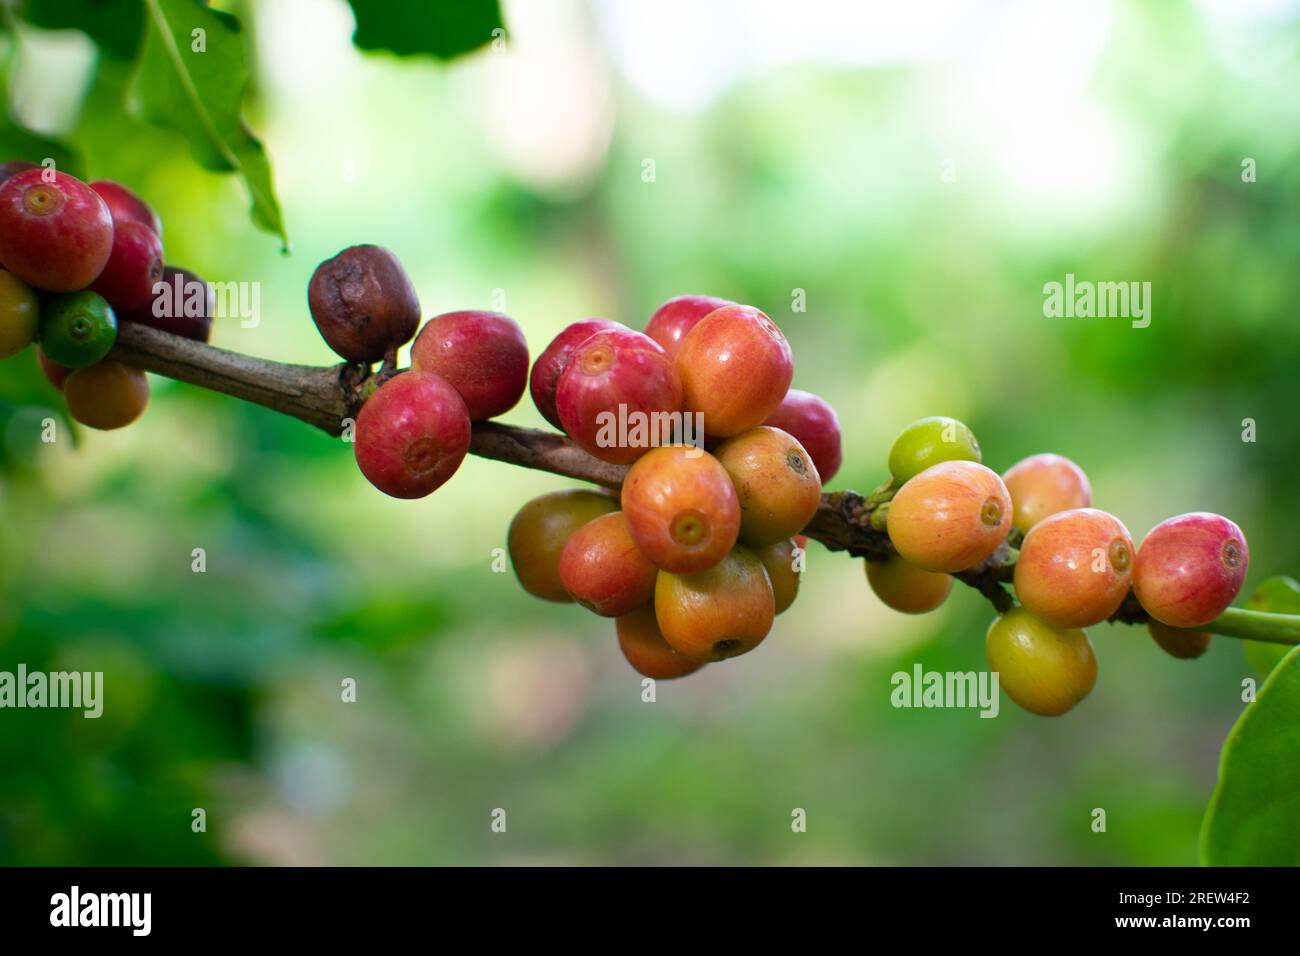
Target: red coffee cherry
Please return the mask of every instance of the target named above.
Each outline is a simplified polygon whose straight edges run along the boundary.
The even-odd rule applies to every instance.
[[[1000,477],[982,464],[966,460],[951,460],[934,465],[907,481],[890,502],[887,517],[888,534],[900,556],[915,567],[934,572],[954,573],[973,566],[989,557],[1005,539],[1010,529],[1012,510],[1010,497]]]
[[[165,266],[160,282],[155,288],[150,303],[120,316],[125,320],[202,342],[209,342],[215,310],[214,295],[211,286],[195,273],[179,267]]]
[[[739,501],[728,473],[713,456],[695,447],[671,446],[653,449],[634,464],[623,482],[621,501],[633,537],[646,556],[661,569],[686,574],[701,572],[719,563],[736,544],[741,521]]]
[[[458,311],[435,316],[421,329],[411,347],[411,364],[416,370],[438,373],[462,394],[472,421],[491,419],[504,413],[517,404],[527,384],[529,361],[527,342],[518,324],[504,314],[482,311]]]
[[[894,556],[882,561],[864,561],[865,571],[871,589],[884,604],[894,610],[909,614],[919,614],[931,611],[943,604],[951,590],[953,580],[951,575],[926,571],[909,564],[900,557]]]
[[[764,424],[784,430],[796,438],[807,451],[815,464],[823,486],[830,482],[842,465],[842,441],[840,424],[836,412],[830,404],[815,394],[791,388],[787,393],[781,404],[767,419]]]
[[[559,429],[564,429],[554,403],[559,379],[573,351],[598,331],[626,328],[622,324],[599,318],[590,318],[571,324],[559,333],[535,361],[531,373],[529,385],[531,395],[538,410],[549,423]]]
[[[134,221],[150,229],[161,239],[163,232],[161,219],[153,208],[138,195],[126,186],[110,180],[99,180],[89,183],[90,187],[102,198],[108,207],[115,224],[125,221]]]
[[[1013,527],[1025,533],[1042,519],[1059,512],[1089,507],[1091,503],[1091,488],[1087,476],[1079,466],[1069,459],[1056,454],[1046,453],[1031,456],[1020,461],[1004,473],[1003,479],[1011,496],[1013,505]]]
[[[680,653],[697,660],[716,661],[748,652],[760,643],[771,629],[775,613],[775,601],[771,584],[760,560],[749,548],[738,546],[718,564],[706,571],[691,575],[678,575],[665,571],[659,572],[655,592],[655,615],[665,640]]]
[[[803,529],[816,513],[821,500],[821,482],[816,468],[803,446],[789,434],[777,428],[758,426],[721,443],[713,453],[730,477],[737,493],[741,511],[740,539],[752,547],[759,547],[789,538]]]
[[[67,378],[73,370],[66,366],[61,365],[50,360],[38,345],[35,350],[39,366],[46,379],[57,389],[62,390]]]
[[[411,339],[419,323],[420,309],[415,290],[396,256],[388,250],[374,245],[359,245],[347,248],[318,266],[309,284],[308,299],[311,315],[320,333],[330,347],[347,361],[367,364],[379,361]]]
[[[645,329],[645,334],[662,346],[670,359],[674,359],[682,339],[702,318],[721,307],[735,304],[727,300],[701,295],[682,295],[668,300],[659,307],[651,317]]]
[[[773,591],[775,603],[775,614],[779,615],[792,605],[797,596],[800,579],[802,572],[795,569],[795,548],[803,548],[793,538],[754,549],[767,574]]]
[[[716,310],[701,319],[681,341],[676,360],[688,411],[703,413],[706,434],[716,437],[729,437],[761,424],[778,408],[787,392],[793,375],[793,362],[789,345],[779,328],[760,310],[744,305],[730,305]]]
[[[448,480],[460,466],[468,451],[471,438],[471,425],[464,402],[454,388],[437,374],[409,370],[397,375],[380,386],[364,404],[356,420],[354,449],[357,462],[364,476],[381,491],[396,498],[412,499],[428,495]]]
[[[0,186],[5,181],[18,173],[30,170],[37,170],[41,168],[36,164],[26,161],[19,160],[15,160],[0,164]]]
[[[133,220],[115,221],[112,249],[109,260],[90,288],[104,297],[117,312],[124,312],[144,307],[153,301],[154,287],[163,277],[163,249],[158,235],[149,227]]]
[[[1034,524],[1024,539],[1015,568],[1014,583],[1017,596],[1024,608],[1044,622],[1059,628],[1083,628],[1106,620],[1118,609],[1128,592],[1132,578],[1135,549],[1129,532],[1120,520],[1099,509],[1083,508],[1053,514]]]
[[[1156,644],[1170,656],[1180,659],[1194,659],[1204,655],[1211,642],[1211,635],[1205,632],[1171,627],[1155,620],[1148,624],[1149,632]]]
[[[643,334],[621,328],[597,332],[575,349],[559,379],[555,404],[566,433],[583,449],[594,456],[616,464],[629,464],[657,445],[672,440],[673,424],[681,422],[682,392],[676,372],[660,346]]]
[[[648,603],[653,596],[657,569],[640,551],[633,540],[623,513],[616,511],[592,520],[572,534],[561,552],[558,568],[561,580],[566,590],[580,604],[600,616],[617,617]]]
[[[84,289],[97,278],[107,263],[113,246],[114,227],[108,207],[88,185],[65,173],[50,172],[51,182],[46,182],[47,170],[33,169],[12,176],[0,186],[0,265],[30,285],[47,292],[70,292]]]
[[[508,551],[514,571],[520,583],[528,593],[548,601],[571,603],[573,599],[561,581],[558,568],[560,555],[570,536],[589,521],[617,510],[618,500],[598,491],[583,489],[569,489],[543,495],[526,503],[513,518],[508,531]]]
[[[705,662],[688,658],[674,650],[664,639],[659,629],[653,608],[647,605],[618,618],[615,623],[618,642],[624,657],[635,670],[644,676],[658,680],[673,679],[691,674],[703,667]]]
[[[1246,538],[1235,523],[1221,515],[1199,512],[1170,518],[1156,526],[1142,542],[1133,568],[1133,587],[1141,606],[1157,621],[1177,628],[1198,628],[1214,620],[1229,606],[1241,589],[1250,562]]]
[[[143,413],[149,401],[150,389],[146,373],[138,368],[111,361],[102,361],[92,365],[71,371],[64,383],[63,389],[71,416],[81,424],[100,430],[111,430],[127,426],[137,420]]]

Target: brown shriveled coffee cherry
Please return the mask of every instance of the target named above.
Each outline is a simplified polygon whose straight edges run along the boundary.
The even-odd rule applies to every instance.
[[[318,266],[309,284],[308,298],[311,315],[325,341],[338,354],[349,362],[372,363],[383,359],[413,336],[419,323],[420,309],[415,290],[396,256],[388,250],[373,244],[348,247]]]

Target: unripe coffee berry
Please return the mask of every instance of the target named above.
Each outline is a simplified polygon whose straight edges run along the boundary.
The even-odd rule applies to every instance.
[[[673,679],[691,674],[703,667],[705,662],[685,657],[665,641],[658,626],[653,607],[647,605],[618,618],[615,623],[618,642],[623,655],[630,665],[643,676],[658,680]]]
[[[773,592],[775,604],[775,614],[780,615],[792,605],[797,596],[802,570],[796,568],[796,550],[804,548],[792,538],[754,549],[768,576]]]
[[[1205,632],[1171,627],[1158,621],[1153,621],[1148,624],[1148,630],[1155,643],[1170,656],[1180,659],[1193,659],[1201,657],[1207,650],[1211,642],[1211,635]]]
[[[1162,522],[1147,535],[1138,551],[1133,574],[1134,591],[1143,608],[1156,620],[1173,627],[1198,628],[1214,620],[1230,605],[1242,587],[1248,567],[1249,553],[1246,540],[1237,524],[1220,515],[1200,512],[1181,515]]]
[[[1055,454],[1046,453],[1031,456],[1020,461],[1004,473],[1003,479],[1011,495],[1013,506],[1013,527],[1025,533],[1041,520],[1058,512],[1089,507],[1091,503],[1091,487],[1086,475],[1080,467],[1068,458]]]
[[[112,249],[114,230],[109,209],[97,193],[84,183],[66,173],[32,169],[9,177],[0,187],[0,265],[36,289],[49,292],[71,292],[83,289],[97,278],[107,263]]]
[[[1015,568],[1014,583],[1017,596],[1024,607],[1046,623],[1063,628],[1082,628],[1104,621],[1117,611],[1129,590],[1132,578],[1135,549],[1129,532],[1116,517],[1098,509],[1084,508],[1060,512],[1049,516],[1034,525],[1024,539]]]
[[[953,580],[950,575],[922,570],[910,564],[896,555],[880,561],[873,560],[864,562],[866,576],[872,590],[884,604],[894,610],[909,614],[919,614],[931,611],[943,604],[951,590]]]
[[[927,571],[950,573],[964,570],[988,558],[1005,539],[1010,529],[1012,509],[1009,495],[1000,477],[982,464],[964,460],[951,460],[932,466],[906,482],[888,504],[887,527],[889,536],[900,556],[913,565]]]
[[[416,370],[433,372],[442,376],[462,395],[472,421],[491,419],[508,411],[517,404],[526,386],[529,368],[528,348],[524,335],[518,324],[504,314],[484,311],[457,311],[443,314],[430,319],[420,331],[411,347],[411,364]]]
[[[70,368],[82,368],[98,362],[106,356],[116,341],[117,323],[115,313],[103,297],[90,290],[50,297],[44,304],[40,320],[39,339],[42,350],[51,361]]]
[[[785,431],[767,426],[758,426],[722,442],[713,453],[730,477],[736,490],[741,512],[740,540],[752,547],[760,547],[789,538],[803,529],[817,512],[821,498],[821,481],[809,455],[800,443]]]
[[[560,579],[558,566],[560,554],[571,535],[591,520],[617,510],[618,500],[600,492],[586,489],[569,489],[543,495],[528,502],[517,512],[509,527],[507,542],[511,563],[519,582],[527,592],[544,600],[569,603],[573,600]]]
[[[750,549],[739,546],[710,570],[691,575],[677,575],[664,571],[659,572],[655,593],[655,613],[664,639],[680,653],[697,660],[715,661],[745,653],[753,649],[770,631],[775,613],[775,601],[771,585],[762,563]]]
[[[308,299],[311,315],[326,343],[346,361],[369,364],[384,359],[414,335],[420,319],[420,309],[415,290],[396,256],[388,250],[373,244],[348,247],[318,266],[309,284]]]
[[[888,467],[896,485],[901,485],[927,469],[942,462],[955,460],[981,462],[981,453],[979,445],[970,429],[958,419],[940,416],[932,416],[915,421],[902,430],[896,438],[889,453]]]
[[[468,452],[471,439],[471,424],[463,400],[453,387],[439,376],[428,372],[406,371],[383,383],[366,401],[356,419],[354,449],[357,462],[364,476],[381,491],[394,497],[409,499],[426,496],[446,482],[457,470]]]
[[[72,371],[65,381],[63,389],[70,415],[81,424],[100,430],[111,430],[127,426],[137,420],[143,413],[149,401],[150,389],[146,373],[138,368],[111,361],[102,361],[93,365]]]
[[[11,273],[0,269],[0,360],[17,354],[35,341],[38,332],[40,312],[37,296],[31,288]]]
[[[1090,693],[1096,681],[1097,668],[1092,646],[1083,630],[1051,627],[1022,608],[1013,608],[992,622],[986,637],[986,655],[991,669],[999,675],[1000,686],[1016,704],[1033,713],[1045,716],[1059,716],[1070,710]]]

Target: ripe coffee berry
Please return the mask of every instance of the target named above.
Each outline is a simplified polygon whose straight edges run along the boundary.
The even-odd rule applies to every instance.
[[[520,583],[527,592],[544,600],[567,603],[574,600],[561,582],[558,565],[561,552],[571,535],[591,520],[617,510],[619,502],[608,495],[584,489],[569,489],[540,496],[525,504],[514,517],[509,527],[507,544],[512,566]]]
[[[559,562],[559,574],[566,591],[581,605],[601,616],[617,617],[649,602],[653,596],[657,569],[638,548],[632,538],[624,515],[617,511],[595,518],[573,533],[562,550]]]
[[[202,342],[210,340],[215,305],[213,291],[209,284],[193,272],[175,266],[164,266],[160,285],[156,286],[150,302],[144,306],[121,315],[122,319]]]
[[[1222,516],[1209,513],[1190,513],[1168,519],[1155,527],[1142,542],[1133,569],[1133,589],[1143,608],[1156,620],[1173,627],[1198,628],[1215,619],[1228,607],[1241,589],[1248,568],[1249,554],[1246,540],[1237,524]]]
[[[103,199],[109,210],[115,225],[121,222],[132,221],[147,227],[161,239],[163,231],[161,219],[153,208],[132,190],[122,184],[108,180],[100,180],[89,183],[90,187]]]
[[[659,629],[653,608],[647,605],[618,618],[615,623],[618,642],[624,657],[635,670],[644,676],[659,680],[678,678],[693,673],[704,666],[704,662],[688,658],[674,650],[664,639]]]
[[[980,447],[973,434],[965,424],[953,418],[934,416],[917,420],[902,430],[895,440],[889,453],[888,467],[896,485],[901,485],[927,469],[942,462],[954,460],[976,462],[982,461]]]
[[[27,161],[15,160],[0,164],[0,186],[5,181],[18,173],[30,170],[38,170],[40,167],[33,163]]]
[[[1083,470],[1071,460],[1056,454],[1046,453],[1031,456],[1020,461],[1003,474],[1003,479],[1011,496],[1013,505],[1013,527],[1025,533],[1045,517],[1064,511],[1089,507],[1091,503],[1091,486]]]
[[[1211,635],[1205,632],[1175,628],[1153,620],[1148,626],[1149,633],[1157,645],[1170,656],[1181,659],[1197,659],[1206,652],[1211,641]]]
[[[964,460],[951,460],[932,466],[906,482],[889,503],[887,517],[888,534],[900,556],[909,563],[927,571],[952,573],[966,569],[989,557],[1005,539],[1010,529],[1012,511],[1010,497],[1000,477],[982,464]]]
[[[793,375],[793,362],[789,345],[780,329],[760,310],[744,305],[727,305],[706,315],[682,338],[675,362],[682,384],[687,410],[703,414],[706,434],[720,438],[735,435],[761,424],[778,408],[787,392]]]
[[[161,241],[156,233],[149,227],[133,220],[115,221],[112,249],[107,264],[91,286],[92,290],[103,296],[116,311],[125,312],[146,306],[153,301],[154,287],[163,277],[163,253]]]
[[[556,336],[533,364],[529,384],[531,396],[538,410],[548,422],[556,428],[564,429],[555,406],[557,382],[573,351],[599,330],[626,328],[619,323],[599,318],[590,318],[569,325]]]
[[[53,362],[46,356],[38,345],[35,351],[40,369],[47,380],[56,389],[62,390],[67,378],[73,370]]]
[[[682,338],[705,316],[721,307],[735,304],[726,300],[700,295],[683,295],[668,300],[655,311],[644,330],[646,334],[660,344],[671,359],[675,359]]]
[[[467,454],[471,438],[471,425],[464,402],[452,386],[435,373],[408,371],[397,375],[380,386],[364,404],[356,420],[354,449],[357,462],[364,476],[381,491],[393,497],[409,499],[426,496],[446,482],[457,470]]]
[[[895,556],[883,561],[864,561],[866,576],[872,590],[883,603],[892,609],[903,613],[916,614],[926,613],[937,608],[945,601],[951,590],[953,580],[950,575],[922,570]]]
[[[46,169],[33,169],[13,175],[0,186],[0,265],[36,289],[49,292],[71,292],[83,289],[96,279],[107,263],[112,249],[114,228],[108,207],[94,190],[76,178],[61,172],[51,173],[52,181],[46,182]]]
[[[712,455],[690,446],[666,446],[652,450],[633,465],[622,484],[621,502],[634,540],[650,560],[661,569],[686,574],[704,571],[720,562],[737,542],[741,519],[738,497],[726,471]]]
[[[1082,628],[1104,621],[1117,610],[1128,592],[1132,578],[1134,547],[1130,533],[1116,517],[1098,509],[1082,508],[1053,514],[1035,524],[1024,539],[1014,571],[1014,584],[1017,596],[1025,609],[1052,626],[1064,628]]]
[[[840,424],[836,413],[830,404],[815,394],[791,388],[787,393],[781,404],[768,418],[764,424],[784,430],[796,438],[812,458],[823,485],[829,483],[842,465],[842,442]]]
[[[741,511],[740,540],[752,547],[759,547],[789,538],[803,529],[816,513],[820,503],[821,485],[817,470],[802,445],[785,431],[767,426],[758,426],[721,443],[713,453],[730,477],[736,490]]]
[[[1066,713],[1089,694],[1095,684],[1097,669],[1092,646],[1083,630],[1055,628],[1041,621],[1022,608],[1014,608],[992,622],[987,634],[985,651],[991,670],[999,674],[1000,686],[1016,704],[1033,713],[1045,716],[1056,716]]]
[[[416,370],[438,373],[461,393],[473,421],[486,420],[502,414],[516,405],[526,387],[529,368],[528,347],[522,330],[512,319],[500,313],[481,311],[459,311],[442,314],[428,321],[420,331],[411,347],[411,364]]]
[[[17,354],[35,341],[39,324],[39,304],[35,292],[17,277],[8,272],[0,270],[0,360]]]
[[[42,350],[50,360],[70,368],[81,368],[98,362],[106,356],[116,340],[117,324],[115,313],[104,298],[90,290],[52,297],[45,302],[40,319],[39,339]]]
[[[111,361],[102,361],[87,367],[73,370],[66,380],[63,389],[71,416],[80,423],[99,430],[111,430],[127,426],[137,420],[143,413],[149,401],[150,389],[146,373],[138,368]]]
[[[671,438],[671,425],[682,407],[682,391],[678,377],[662,348],[643,334],[622,328],[597,332],[574,350],[557,383],[556,408],[565,430],[576,443],[591,455],[616,464],[627,464],[642,456],[655,444]],[[670,433],[663,435],[665,425]]]
[[[680,653],[697,660],[715,661],[745,653],[753,649],[770,631],[775,613],[775,602],[772,587],[761,562],[749,548],[738,546],[718,564],[706,571],[691,575],[677,575],[664,571],[659,572],[655,592],[655,613],[664,639]]]
[[[374,245],[359,245],[347,248],[319,265],[310,280],[308,298],[311,315],[322,337],[335,352],[349,362],[372,363],[384,359],[413,336],[419,323],[420,309],[415,290],[396,256],[388,250]]]
[[[773,592],[775,604],[775,614],[779,615],[792,605],[797,595],[801,573],[796,567],[796,548],[802,548],[792,538],[754,549],[768,576]]]

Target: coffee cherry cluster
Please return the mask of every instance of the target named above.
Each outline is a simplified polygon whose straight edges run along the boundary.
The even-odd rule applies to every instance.
[[[64,393],[70,415],[85,426],[107,430],[129,425],[142,414],[149,400],[149,382],[143,370],[106,359],[116,340],[119,321],[136,322],[205,342],[209,339],[213,311],[209,286],[191,272],[164,265],[161,222],[154,209],[127,187],[105,179],[87,184],[65,173],[17,161],[0,165],[0,359],[14,356],[35,342],[38,362],[46,378]]]
[[[1073,461],[1056,454],[1037,454],[1017,463],[1000,476],[982,464],[980,446],[968,427],[953,418],[931,417],[912,423],[900,433],[889,452],[890,479],[871,496],[873,524],[885,526],[896,555],[866,564],[869,586],[887,606],[909,614],[936,609],[949,594],[953,574],[976,570],[1006,543],[1014,564],[1013,589],[1018,604],[992,622],[986,638],[986,655],[1008,696],[1031,713],[1063,715],[1090,692],[1096,680],[1096,660],[1084,629],[1114,616],[1131,592],[1151,620],[1150,633],[1157,644],[1174,657],[1195,658],[1205,652],[1210,636],[1199,630],[1223,613],[1242,588],[1249,560],[1246,539],[1236,524],[1219,514],[1189,513],[1162,522],[1136,547],[1125,525],[1113,515],[1092,507],[1091,487],[1085,473]]]

